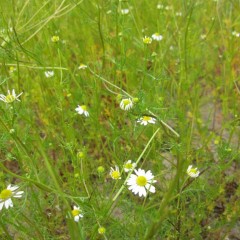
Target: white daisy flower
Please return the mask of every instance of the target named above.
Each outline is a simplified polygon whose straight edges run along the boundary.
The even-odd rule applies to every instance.
[[[129,13],[129,9],[121,9],[121,14],[123,15],[127,15]]]
[[[2,190],[0,194],[0,211],[5,206],[6,209],[10,208],[8,207],[13,207],[13,203],[11,197],[17,198],[21,198],[23,193],[25,192],[21,191],[15,191],[20,187],[16,185],[11,186],[11,185],[12,184],[8,185],[6,189]]]
[[[144,116],[142,117],[138,120],[136,121],[138,122],[142,125],[146,126],[147,124],[152,123],[150,124],[155,124],[156,123],[156,119],[152,117],[148,116]]]
[[[120,103],[120,107],[122,110],[126,110],[126,111],[130,110],[133,106],[133,102],[130,98],[128,99],[122,99],[122,101]]]
[[[239,33],[235,31],[234,32],[233,30],[232,35],[236,37],[240,37],[240,33]]]
[[[83,64],[79,64],[81,65],[77,68],[80,70],[82,69],[83,70],[87,68],[87,65]]]
[[[117,166],[115,166],[115,169],[111,167],[110,172],[110,176],[114,179],[116,180],[121,179],[121,174],[119,170],[119,167]]]
[[[152,38],[150,37],[145,36],[143,39],[143,43],[146,44],[151,44],[152,42]]]
[[[54,71],[46,71],[44,72],[46,77],[49,78],[53,77],[54,75]]]
[[[156,180],[154,180],[154,177],[151,171],[149,169],[146,173],[145,170],[139,169],[138,170],[134,170],[134,172],[137,174],[131,174],[129,179],[127,181],[128,189],[132,191],[135,195],[139,194],[139,197],[143,196],[146,197],[147,193],[148,192],[155,193],[155,187],[151,184],[156,182]]]
[[[8,90],[8,94],[6,96],[2,94],[0,94],[0,101],[4,101],[6,103],[11,103],[15,101],[15,100],[20,101],[18,98],[22,95],[23,92],[19,93],[21,94],[16,95],[15,90],[13,89],[11,94],[10,90]]]
[[[152,36],[152,39],[157,41],[161,41],[163,38],[163,36],[158,33],[154,33]]]
[[[83,218],[83,214],[81,208],[76,206],[73,206],[73,211],[72,209],[71,213],[73,217],[75,222],[77,222],[81,219],[79,218]]]
[[[188,175],[193,178],[197,178],[198,177],[200,173],[197,168],[193,168],[192,165],[189,165],[189,166],[186,172],[187,172]]]
[[[83,113],[87,118],[89,116],[89,112],[87,110],[87,106],[85,105],[80,105],[82,106],[77,105],[79,106],[74,110],[76,110],[78,114],[82,115]]]
[[[136,163],[132,163],[132,160],[128,160],[124,165],[124,170],[125,172],[129,172],[130,171],[136,167]]]

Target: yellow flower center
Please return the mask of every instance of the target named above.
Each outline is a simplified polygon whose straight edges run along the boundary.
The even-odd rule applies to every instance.
[[[193,168],[188,172],[195,174],[197,174],[197,170],[198,172],[197,168]]]
[[[98,229],[98,233],[101,234],[105,234],[106,230],[104,227],[101,227]]]
[[[16,70],[15,67],[11,66],[9,69],[10,72],[14,72]]]
[[[10,94],[6,96],[6,101],[7,103],[11,103],[15,101],[15,97],[12,95]]]
[[[86,105],[82,105],[81,107],[85,112],[87,109]]]
[[[53,36],[52,38],[52,42],[58,42],[59,40],[59,36]]]
[[[132,163],[126,163],[124,167],[127,169],[132,169],[133,166]]]
[[[152,118],[148,116],[145,116],[141,119],[144,121],[150,121]]]
[[[79,209],[75,209],[71,211],[71,212],[73,216],[74,217],[80,214],[81,211]]]
[[[120,177],[121,176],[119,171],[114,171],[111,173],[111,177],[114,179],[119,179]]]
[[[145,186],[147,184],[147,180],[145,176],[138,176],[136,180],[137,185],[141,186]]]
[[[10,198],[12,195],[12,191],[8,189],[5,189],[1,191],[0,195],[0,199],[5,199],[3,200]]]
[[[146,44],[150,44],[152,41],[153,40],[149,37],[147,37],[143,39],[143,42]]]
[[[80,64],[80,68],[85,68],[88,67],[84,64]]]
[[[126,106],[130,104],[132,102],[128,99],[124,99],[123,102],[124,106]]]
[[[156,36],[160,36],[160,34],[158,33],[153,34]]]

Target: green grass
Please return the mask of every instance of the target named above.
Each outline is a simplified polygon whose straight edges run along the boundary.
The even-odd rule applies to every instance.
[[[0,94],[6,95],[8,90],[15,89],[17,94],[23,92],[18,101],[11,103],[0,102],[0,192],[10,184],[18,185],[24,193],[22,198],[13,198],[13,208],[0,210],[0,239],[34,240],[67,239],[132,239],[237,239],[239,232],[239,183],[240,165],[239,161],[240,85],[240,37],[234,36],[233,31],[240,32],[240,2],[236,0],[139,1],[99,0],[88,1],[58,0],[47,1],[33,0],[1,1],[0,36]],[[123,170],[124,163],[129,159],[138,163],[136,169],[151,170],[157,181],[154,185],[157,191],[141,198],[130,191],[124,184],[130,175]],[[139,98],[130,111],[123,111],[119,105],[123,98]],[[153,41],[148,45],[143,43],[143,36],[150,36],[157,31],[163,36],[162,42]],[[85,216],[76,223],[71,215],[72,206],[80,206]],[[141,125],[136,121],[144,115],[156,117],[156,124]],[[189,165],[196,167],[201,171],[199,178],[190,178],[186,172]],[[121,179],[115,180],[110,177],[110,167],[120,166]],[[87,105],[90,116],[78,115],[75,109],[79,105]],[[52,70],[56,74],[48,79],[44,73]],[[97,231],[101,225],[107,230],[102,236]],[[121,9],[131,9],[127,15],[121,14]],[[52,36],[59,36],[59,42],[51,42]],[[81,63],[87,65],[87,69],[78,69]],[[105,168],[103,173],[98,172],[98,166]]]

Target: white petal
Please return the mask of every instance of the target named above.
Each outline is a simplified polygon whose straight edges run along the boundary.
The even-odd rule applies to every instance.
[[[152,193],[155,193],[155,188],[152,184],[150,187],[148,186],[147,190]]]
[[[139,193],[139,189],[140,190],[138,187],[134,187],[136,188],[132,189],[132,192],[135,194]]]
[[[12,201],[13,200],[9,199],[5,201],[5,205],[6,209],[7,209],[12,206],[13,206]]]
[[[25,191],[20,191],[16,193],[12,196],[16,198],[21,198],[24,192]]]
[[[77,222],[79,221],[79,215],[78,215],[74,217],[74,221]]]
[[[14,186],[9,185],[7,188],[8,189],[12,191],[14,191],[20,187],[16,185]]]
[[[145,171],[143,169],[139,169],[138,171],[138,175],[145,176]]]
[[[9,201],[9,207],[13,207],[13,203],[12,200],[10,198],[11,201]]]
[[[150,180],[154,178],[154,177],[150,170],[146,172],[146,175],[145,175],[148,180]]]
[[[145,197],[147,194],[146,189],[143,187],[142,186],[139,192],[139,195],[140,197],[143,196]]]
[[[15,193],[17,195],[21,195],[25,192],[23,191],[19,191]]]
[[[192,165],[189,165],[188,169],[186,170],[189,171],[192,169]]]
[[[134,171],[138,177],[139,173],[138,172],[140,169],[137,170],[136,168]]]
[[[15,97],[17,98],[22,95],[24,93],[22,92]],[[17,99],[17,100],[18,100],[19,99]]]
[[[84,114],[87,118],[89,115],[90,114],[86,111],[84,111]]]
[[[4,205],[4,202],[0,202],[0,211],[1,211]]]

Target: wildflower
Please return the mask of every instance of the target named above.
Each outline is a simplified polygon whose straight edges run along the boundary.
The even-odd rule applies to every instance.
[[[133,106],[133,103],[131,99],[130,98],[128,99],[122,99],[120,103],[120,107],[122,110],[126,110],[126,111],[130,110]]]
[[[79,218],[83,218],[82,210],[79,208],[81,207],[73,206],[73,211],[72,209],[71,213],[73,217],[75,222],[77,222],[81,219]]]
[[[6,103],[11,103],[15,101],[15,100],[20,101],[18,98],[22,95],[23,92],[22,92],[18,95],[16,95],[14,88],[12,91],[12,95],[9,89],[8,91],[8,95],[4,96],[6,95],[0,94],[0,100],[5,102]]]
[[[97,169],[97,172],[100,174],[104,173],[105,169],[103,166],[99,166]]]
[[[45,76],[48,78],[50,78],[54,76],[54,71],[45,71]]]
[[[163,36],[158,33],[154,33],[152,36],[152,39],[157,41],[161,41],[163,38]]]
[[[83,113],[87,118],[89,115],[89,111],[88,113],[86,105],[80,105],[82,106],[77,105],[79,106],[74,110],[76,110],[78,114],[82,115]]]
[[[133,98],[133,102],[136,103],[140,102],[139,101],[139,98]]]
[[[59,36],[52,36],[51,41],[55,43],[59,41],[60,37],[59,39]]]
[[[234,32],[233,30],[232,35],[236,37],[240,37],[240,33],[239,33],[235,31]]]
[[[11,183],[7,188],[1,191],[0,196],[0,211],[5,206],[6,209],[10,208],[8,207],[13,207],[13,203],[11,197],[17,198],[21,198],[23,193],[25,192],[21,191],[16,191],[19,187],[16,185],[11,186]]]
[[[157,9],[163,9],[164,7],[164,5],[160,4],[158,4],[157,7]]]
[[[138,122],[142,125],[146,126],[148,123],[155,124],[156,123],[156,119],[152,117],[148,116],[144,116],[142,117],[138,120],[136,121]]]
[[[116,180],[121,179],[121,174],[119,170],[119,167],[117,166],[116,165],[114,170],[111,166],[110,175],[111,177]]]
[[[16,71],[16,67],[12,66],[10,66],[9,71],[10,74],[14,73]]]
[[[85,157],[85,152],[81,151],[80,150],[77,154],[77,158],[81,159]]]
[[[143,43],[146,44],[151,44],[152,42],[152,38],[150,37],[145,36],[143,39]]]
[[[166,6],[165,9],[167,11],[172,10],[173,7],[170,5],[171,6]]]
[[[9,132],[10,134],[14,134],[15,133],[15,129],[10,129]]]
[[[87,68],[87,65],[83,64],[79,64],[81,65],[78,67],[79,70],[83,69],[83,70]]]
[[[124,170],[125,172],[129,172],[130,171],[136,167],[136,163],[132,163],[131,159],[130,161],[129,159],[124,165]]]
[[[200,173],[197,168],[193,168],[192,165],[189,165],[188,170],[187,168],[187,173],[190,177],[194,178],[198,177]]]
[[[105,234],[106,230],[104,227],[100,227],[99,229],[98,227],[98,233],[101,235]]]
[[[121,14],[123,15],[127,15],[129,13],[129,9],[121,9]]]
[[[153,179],[155,178],[154,177],[151,171],[149,169],[146,173],[145,170],[139,169],[137,170],[135,170],[133,171],[137,174],[131,174],[129,179],[127,181],[127,185],[129,185],[129,187],[128,189],[132,191],[135,195],[139,194],[139,197],[143,196],[146,197],[148,191],[152,193],[155,193],[155,187],[151,185],[157,181]]]
[[[181,15],[182,17],[182,12],[176,12],[176,16],[180,17]]]

